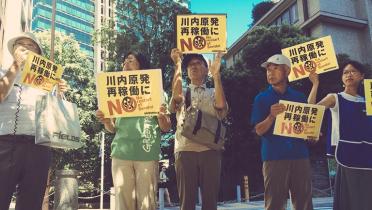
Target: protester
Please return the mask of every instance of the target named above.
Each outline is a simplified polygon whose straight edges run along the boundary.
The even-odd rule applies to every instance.
[[[37,210],[41,209],[47,182],[48,173],[51,157],[50,147],[35,145],[35,108],[37,97],[48,93],[45,91],[25,86],[20,83],[21,73],[29,51],[43,56],[43,52],[40,43],[32,33],[26,32],[18,35],[9,40],[7,44],[9,52],[12,54],[14,60],[9,69],[0,69],[0,210],[8,210],[12,196],[18,185],[18,191],[16,199],[16,210],[28,210],[32,209]],[[57,90],[58,94],[67,91],[67,84],[62,80],[57,85]]]
[[[178,192],[180,200],[180,210],[187,210],[195,209],[196,201],[196,196],[198,192],[198,185],[201,189],[202,205],[202,210],[216,210],[219,190],[221,165],[221,152],[195,142],[181,135],[182,124],[185,117],[185,96],[186,92],[182,90],[183,79],[182,78],[182,68],[187,70],[187,75],[191,82],[188,86],[190,89],[190,104],[204,112],[211,114],[217,118],[222,119],[226,116],[228,110],[221,80],[220,68],[222,53],[218,53],[214,61],[210,64],[209,69],[206,61],[202,55],[198,54],[188,54],[182,59],[182,53],[177,49],[171,50],[171,57],[175,66],[174,76],[172,86],[172,97],[170,105],[171,112],[176,112],[177,124],[177,128],[175,136],[175,164]],[[205,83],[209,72],[213,78],[214,88],[207,88]]]
[[[251,122],[255,127],[255,131],[261,138],[261,155],[263,163],[264,189],[265,210],[285,210],[289,192],[294,209],[299,210],[309,210],[313,209],[312,201],[311,168],[309,158],[309,153],[306,142],[302,139],[275,135],[273,133],[274,123],[277,115],[285,111],[285,105],[279,104],[279,100],[284,100],[303,103],[307,103],[305,95],[291,88],[288,84],[288,77],[291,65],[288,58],[280,54],[276,54],[267,59],[268,60],[260,65],[266,70],[267,81],[269,85],[267,89],[256,96],[254,101]]]
[[[366,70],[362,64],[356,61],[349,61],[341,68],[342,74],[342,81],[344,88],[343,92],[329,94],[318,103],[330,109],[332,119],[327,137],[328,143],[336,148],[335,156],[338,164],[335,185],[335,192],[333,210],[370,210],[372,206],[372,198],[371,200],[372,189],[372,116],[366,116],[366,110],[365,99],[362,93],[362,82],[365,76]],[[319,84],[318,74],[312,73],[311,80],[316,88],[312,90],[309,96],[309,102],[314,104],[316,100],[317,91]]]
[[[106,118],[101,110],[97,110],[96,115],[100,122],[104,124],[106,130],[115,134],[111,147],[112,165],[112,174],[115,191],[115,210],[121,210],[127,209],[130,210],[156,210],[156,194],[157,186],[158,164],[160,148],[161,131],[168,131],[171,126],[170,119],[166,112],[167,108],[165,98],[157,116],[158,117],[122,117],[114,119]],[[123,66],[123,71],[140,70],[149,68],[148,62],[142,54],[131,52],[126,56]]]

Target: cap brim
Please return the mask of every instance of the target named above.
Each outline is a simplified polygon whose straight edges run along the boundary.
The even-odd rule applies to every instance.
[[[16,41],[17,40],[22,38],[26,38],[32,40],[38,47],[42,55],[43,53],[43,51],[41,47],[38,42],[37,42],[32,38],[28,36],[24,35],[20,35],[22,36],[17,36],[9,40],[7,44],[8,49],[11,55],[12,53],[13,55],[13,51],[14,45]]]
[[[265,62],[261,64],[262,69],[263,68],[266,68],[270,62]]]

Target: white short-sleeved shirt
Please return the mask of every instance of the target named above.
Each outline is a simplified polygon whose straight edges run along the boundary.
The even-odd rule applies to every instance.
[[[0,104],[0,135],[6,135],[10,134],[21,135],[35,135],[35,106],[37,98],[41,95],[44,95],[48,92],[41,90],[22,85],[19,83],[21,75],[21,72],[19,72],[16,78],[14,85],[6,99]],[[4,76],[7,73],[8,69],[0,69],[0,78]]]
[[[189,86],[191,93],[191,105],[196,107],[204,112],[208,113],[215,116],[219,115],[220,116],[224,116],[227,111],[227,107],[221,112],[223,113],[218,113],[214,106],[215,100],[215,93],[214,88],[208,88],[204,85],[199,87],[191,84]],[[189,151],[200,152],[210,150],[210,148],[206,146],[199,144],[188,139],[181,135],[181,126],[185,116],[185,112],[184,103],[180,109],[176,114],[177,122],[177,129],[175,135],[175,147],[174,152],[176,153],[182,151]]]

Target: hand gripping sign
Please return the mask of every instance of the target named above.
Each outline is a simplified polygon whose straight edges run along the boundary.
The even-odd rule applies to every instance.
[[[318,140],[319,136],[325,108],[324,106],[293,102],[290,101],[280,100],[279,103],[284,104],[286,108],[285,112],[279,114],[276,118],[274,129],[274,134],[276,135],[292,137],[305,139]]]
[[[290,82],[308,77],[311,71],[315,71],[319,74],[328,72],[339,68],[338,65],[336,56],[333,45],[331,36],[327,36],[321,38],[286,48],[282,50],[282,54],[286,56],[290,59],[291,63],[291,70],[290,74],[288,78]]]
[[[39,89],[45,90],[49,92],[52,90],[54,85],[58,83],[62,76],[64,70],[61,65],[56,64],[44,57],[30,51],[25,64],[21,77],[21,83],[25,85],[33,87]]]

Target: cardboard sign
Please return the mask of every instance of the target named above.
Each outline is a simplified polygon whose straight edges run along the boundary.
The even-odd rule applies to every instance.
[[[366,111],[368,116],[372,116],[372,79],[365,79],[364,82],[365,97],[366,107]]]
[[[177,15],[177,48],[181,50],[184,53],[212,53],[220,51],[226,52],[226,14],[218,14],[214,15],[210,14],[200,14],[196,15]]]
[[[291,63],[291,70],[290,74],[288,78],[290,82],[308,77],[311,71],[315,71],[319,74],[328,72],[339,68],[337,61],[336,55],[334,49],[331,36],[327,36],[322,38],[317,39],[307,42],[290,47],[282,49],[282,54],[286,56],[290,59]]]
[[[97,73],[97,84],[98,104],[99,108],[107,118],[124,117],[147,116],[153,116],[158,114],[161,104],[163,95],[162,78],[161,69],[151,70],[122,71],[118,72],[103,72]]]
[[[21,84],[48,91],[52,90],[54,85],[58,83],[62,76],[64,70],[61,65],[56,64],[44,57],[32,52],[30,52],[25,63],[21,77]]]
[[[325,108],[324,106],[293,102],[289,101],[281,100],[278,102],[286,106],[286,111],[278,115],[275,122],[274,133],[276,135],[292,137],[305,139],[318,140],[319,136]]]

